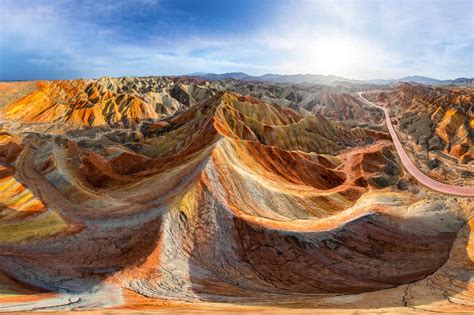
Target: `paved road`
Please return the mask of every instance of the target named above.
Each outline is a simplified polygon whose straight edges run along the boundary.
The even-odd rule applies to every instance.
[[[468,197],[474,197],[474,187],[465,187],[453,185],[449,185],[444,183],[439,182],[431,178],[420,171],[411,160],[408,155],[405,151],[399,140],[398,136],[392,124],[389,114],[388,110],[369,101],[364,98],[360,91],[359,97],[367,103],[383,110],[385,115],[386,123],[394,144],[397,152],[404,166],[412,176],[416,178],[420,183],[429,188],[436,191],[449,194]]]

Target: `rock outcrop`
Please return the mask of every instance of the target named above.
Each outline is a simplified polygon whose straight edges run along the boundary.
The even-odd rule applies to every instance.
[[[439,195],[425,190],[404,173],[387,133],[379,128],[347,127],[322,109],[310,114],[252,96],[225,91],[226,82],[195,82],[181,78],[158,78],[154,77],[42,82],[31,92],[8,102],[4,110],[5,119],[0,144],[0,311],[61,310],[160,307],[165,299],[173,303],[191,302],[195,305],[218,302],[265,306],[274,305],[341,308],[426,306],[427,278],[436,293],[428,307],[445,310],[467,310],[473,306],[468,278],[472,275],[470,218],[473,208],[472,200]],[[361,108],[349,96],[343,95],[335,103],[347,107],[346,116],[366,117]],[[295,93],[287,96],[293,103],[301,102]],[[364,305],[354,306],[358,298]]]

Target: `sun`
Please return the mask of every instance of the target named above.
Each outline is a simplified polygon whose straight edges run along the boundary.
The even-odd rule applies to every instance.
[[[379,62],[379,57],[377,54],[377,49],[368,43],[348,36],[328,36],[324,37],[317,37],[313,39],[305,41],[304,49],[300,49],[295,53],[299,56],[300,64],[298,69],[294,69],[301,73],[306,73],[331,74],[351,77],[362,70],[370,66],[372,62]]]
[[[354,48],[352,43],[341,40],[335,39],[329,39],[322,42],[314,48],[315,52],[315,62],[321,72],[328,73],[330,72],[335,73],[340,73],[345,72],[355,63],[354,56]]]

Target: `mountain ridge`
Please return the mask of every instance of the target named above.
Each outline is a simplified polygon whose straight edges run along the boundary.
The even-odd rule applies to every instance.
[[[305,83],[318,84],[328,84],[330,85],[344,82],[366,84],[375,84],[392,85],[400,82],[424,84],[429,85],[448,85],[452,84],[457,85],[470,85],[474,84],[474,78],[461,77],[453,79],[442,80],[424,76],[416,75],[407,76],[397,79],[379,79],[361,80],[351,79],[339,76],[333,75],[305,74],[280,74],[268,73],[258,76],[250,75],[244,72],[212,73],[197,72],[187,74],[184,76],[193,77],[199,77],[211,80],[218,80],[233,79],[245,81],[253,81],[277,83],[286,83],[301,84]]]
[[[94,80],[50,81],[0,83],[0,311],[11,311],[91,309],[95,314],[110,306],[124,313],[134,308],[160,310],[166,305],[176,309],[185,303],[197,309],[217,302],[224,310],[238,303],[249,310],[259,307],[273,308],[276,302],[285,312],[293,307],[347,309],[356,308],[412,310],[419,304],[424,309],[469,311],[473,294],[472,286],[473,200],[434,193],[406,172],[387,132],[382,111],[355,95],[363,89],[369,101],[391,109],[400,134],[407,132],[405,147],[414,146],[420,165],[430,167],[433,157],[440,158],[428,174],[452,175],[453,184],[470,183],[472,111],[469,106],[474,98],[474,87],[432,87],[406,83],[393,87],[277,84],[234,80],[213,81],[187,77],[104,77]]]

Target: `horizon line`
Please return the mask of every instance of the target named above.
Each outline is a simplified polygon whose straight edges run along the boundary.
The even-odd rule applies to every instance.
[[[462,78],[469,79],[474,79],[474,77],[464,76],[459,76],[454,78],[444,79],[440,79],[423,75],[408,75],[398,78],[383,78],[361,79],[356,79],[333,74],[302,73],[297,73],[285,74],[268,72],[261,75],[250,74],[242,71],[231,71],[220,73],[208,72],[192,72],[184,74],[167,74],[145,75],[129,75],[115,76],[103,75],[99,77],[80,77],[66,78],[50,79],[46,78],[34,79],[0,79],[0,82],[18,82],[41,81],[58,81],[81,80],[96,80],[107,77],[114,78],[122,78],[126,77],[133,78],[160,77],[201,77],[205,78],[205,75],[218,75],[243,74],[248,76],[257,78],[269,75],[282,76],[311,76],[334,77],[352,81],[366,82],[375,81],[397,81],[402,79],[414,77],[425,78],[438,81],[451,81]]]

